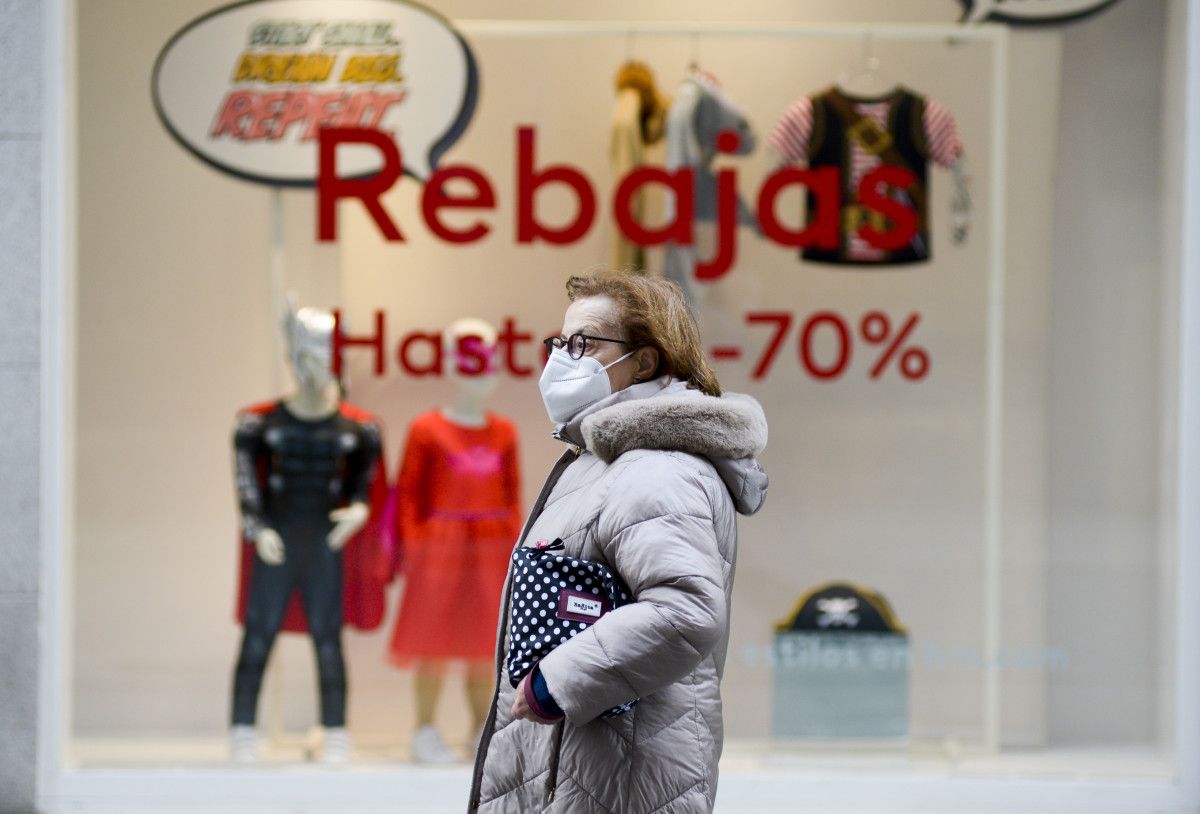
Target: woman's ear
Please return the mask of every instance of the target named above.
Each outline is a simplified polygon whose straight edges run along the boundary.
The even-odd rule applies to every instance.
[[[635,362],[634,377],[634,382],[643,382],[653,378],[659,364],[659,350],[653,347],[645,347],[638,350],[633,357]]]

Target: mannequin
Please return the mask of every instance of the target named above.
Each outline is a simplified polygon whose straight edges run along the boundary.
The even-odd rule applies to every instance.
[[[463,318],[451,324],[444,335],[445,350],[452,361],[446,369],[448,380],[456,384],[456,394],[453,402],[442,408],[442,413],[450,420],[463,426],[475,428],[484,426],[487,421],[485,405],[498,386],[499,380],[494,362],[498,334],[495,328],[484,320],[472,318]]]
[[[391,659],[396,665],[415,669],[417,728],[411,751],[416,762],[438,764],[457,760],[434,725],[434,713],[449,662],[465,661],[467,692],[475,726],[481,726],[490,705],[493,688],[492,657],[500,597],[511,547],[521,524],[516,429],[510,421],[485,409],[499,381],[494,361],[498,336],[492,325],[476,319],[460,319],[444,333],[448,377],[456,386],[451,403],[417,417],[410,427],[396,488],[398,536],[405,553],[405,587],[390,648]]]
[[[346,684],[340,632],[347,614],[360,627],[376,626],[382,613],[382,597],[369,600],[358,581],[369,545],[361,535],[374,511],[382,505],[386,490],[380,461],[381,441],[378,425],[369,414],[342,402],[339,385],[331,372],[333,316],[325,310],[289,307],[283,323],[297,390],[283,399],[250,408],[239,413],[234,439],[236,475],[244,541],[246,545],[240,611],[245,629],[235,671],[232,705],[231,757],[236,763],[257,761],[256,710],[264,670],[278,630],[306,630],[312,635],[319,677],[321,723],[325,730],[324,762],[339,763],[349,760],[350,742],[345,726]],[[348,563],[343,553],[352,542],[354,555]],[[373,573],[385,582],[387,574]]]

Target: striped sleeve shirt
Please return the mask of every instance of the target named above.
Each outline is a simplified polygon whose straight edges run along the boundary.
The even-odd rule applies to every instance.
[[[805,95],[790,105],[779,118],[767,138],[768,143],[779,156],[789,163],[805,165],[808,159],[813,126],[813,100]],[[951,167],[962,154],[963,145],[954,120],[950,113],[938,101],[927,99],[924,107],[923,126],[930,160],[943,167]],[[861,114],[871,116],[882,123],[887,120],[890,102],[859,104]]]

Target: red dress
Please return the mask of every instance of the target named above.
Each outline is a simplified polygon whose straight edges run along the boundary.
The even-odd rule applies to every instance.
[[[405,583],[389,654],[395,664],[406,667],[415,659],[445,660],[454,659],[485,660],[493,657],[501,597],[511,550],[522,525],[516,427],[510,420],[488,413],[486,426],[475,428],[458,425],[435,410],[417,417],[410,427],[395,489],[397,538],[402,551]]]

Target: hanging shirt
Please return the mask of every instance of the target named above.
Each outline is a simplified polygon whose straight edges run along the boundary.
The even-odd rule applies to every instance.
[[[731,131],[738,135],[738,147],[732,155],[746,155],[754,149],[755,137],[747,117],[738,105],[726,94],[709,74],[695,70],[681,85],[667,115],[666,140],[666,167],[670,172],[687,166],[694,171],[694,217],[697,222],[712,222],[717,216],[717,183],[711,165],[717,153],[716,140],[720,132]],[[738,202],[739,223],[753,224],[756,220],[740,196]],[[673,200],[668,206],[668,222],[674,214]]]
[[[816,95],[801,97],[782,114],[768,137],[768,144],[786,161],[811,168],[836,167],[841,171],[842,204],[839,230],[840,246],[832,251],[809,246],[802,251],[803,258],[819,262],[866,265],[900,264],[927,261],[931,257],[927,199],[927,162],[949,168],[962,156],[963,146],[953,118],[943,106],[901,86],[878,98],[854,97],[834,87]],[[883,165],[899,166],[912,172],[917,180],[906,190],[893,190],[891,196],[914,210],[918,224],[916,233],[908,245],[894,251],[873,246],[857,233],[865,218],[881,231],[890,228],[876,212],[864,209],[858,196],[858,185],[869,172]],[[810,193],[809,212],[816,211]]]
[[[738,134],[738,146],[733,155],[746,155],[754,149],[755,137],[745,113],[720,87],[710,74],[695,69],[681,85],[667,114],[666,139],[666,167],[670,172],[686,167],[693,171],[694,194],[693,203],[694,230],[692,245],[667,244],[664,263],[664,276],[680,285],[690,306],[695,310],[699,300],[693,272],[698,260],[710,258],[714,252],[718,185],[712,164],[717,153],[716,140],[722,132],[729,131]],[[739,195],[736,202],[738,224],[757,226],[756,218]],[[668,195],[665,221],[672,222],[676,212],[674,198]]]

